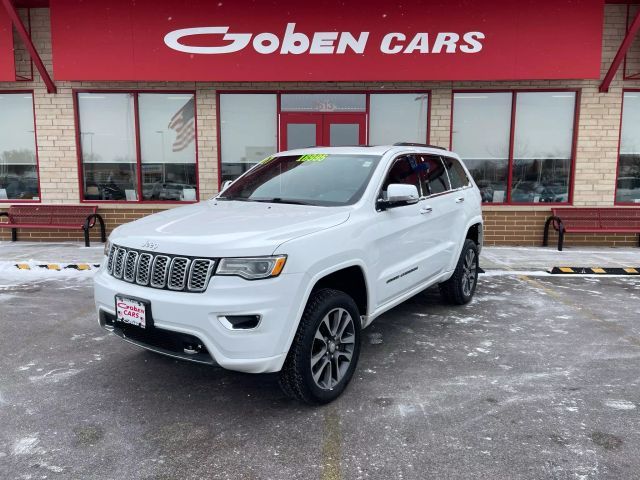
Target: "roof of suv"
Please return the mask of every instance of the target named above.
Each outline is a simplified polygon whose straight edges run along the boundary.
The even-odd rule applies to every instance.
[[[438,147],[428,146],[404,145],[381,145],[379,146],[355,146],[333,147],[312,147],[290,150],[276,153],[280,156],[285,155],[299,155],[316,153],[335,154],[341,155],[348,154],[361,154],[382,155],[392,150],[399,152],[413,151],[423,153],[428,153],[438,155],[448,154],[456,156],[453,152]]]

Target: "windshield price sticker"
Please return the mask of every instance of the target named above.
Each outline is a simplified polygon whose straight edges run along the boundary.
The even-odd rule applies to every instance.
[[[328,155],[329,154],[308,154],[300,157],[297,161],[300,162],[319,162],[324,160]]]

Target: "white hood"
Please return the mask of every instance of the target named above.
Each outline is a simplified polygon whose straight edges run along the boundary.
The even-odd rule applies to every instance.
[[[287,241],[341,224],[349,218],[350,207],[323,207],[270,203],[210,200],[196,204],[164,211],[121,226],[110,236],[113,243],[131,248],[149,250],[142,245],[149,241],[158,247],[154,250],[160,253],[176,254],[192,256],[217,257],[271,255],[278,246]]]

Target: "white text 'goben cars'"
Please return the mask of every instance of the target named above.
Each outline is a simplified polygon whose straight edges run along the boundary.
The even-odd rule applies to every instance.
[[[310,403],[324,403],[337,398],[349,382],[358,362],[362,329],[386,311],[431,285],[439,284],[443,297],[453,305],[470,302],[477,283],[479,253],[483,236],[480,192],[456,154],[442,149],[414,144],[398,144],[391,146],[311,148],[278,153],[260,162],[211,200],[154,214],[115,229],[106,245],[104,262],[95,278],[95,299],[101,325],[129,342],[166,355],[245,372],[280,372],[280,384],[287,394]]]

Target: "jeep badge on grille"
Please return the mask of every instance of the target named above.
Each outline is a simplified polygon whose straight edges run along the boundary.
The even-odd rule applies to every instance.
[[[146,240],[141,247],[143,249],[145,249],[153,251],[157,250],[159,247],[159,245],[157,243],[153,242]]]

